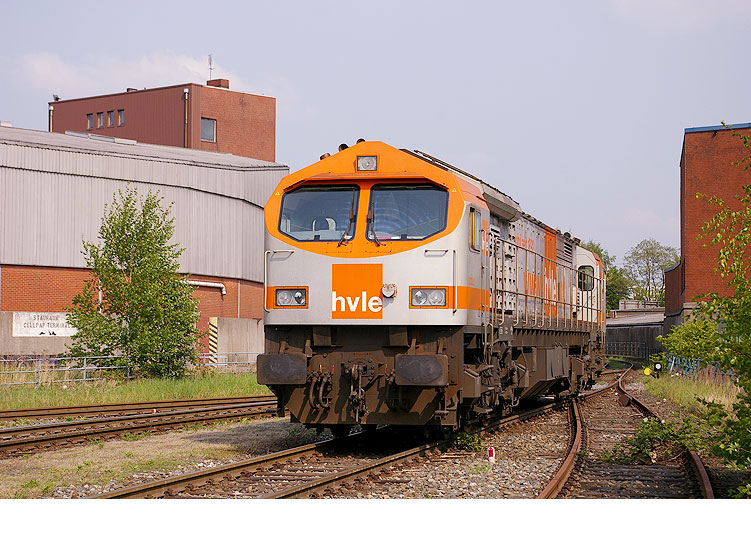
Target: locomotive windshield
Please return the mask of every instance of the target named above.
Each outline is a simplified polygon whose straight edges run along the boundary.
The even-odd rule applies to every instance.
[[[282,200],[279,228],[280,232],[298,241],[337,241],[352,240],[355,230],[356,214],[359,196],[359,188],[353,186],[321,186],[301,187],[292,191],[285,193]]]
[[[375,185],[371,190],[367,229],[367,238],[377,242],[384,240],[420,240],[431,236],[445,229],[447,224],[448,192],[436,186],[430,185]]]

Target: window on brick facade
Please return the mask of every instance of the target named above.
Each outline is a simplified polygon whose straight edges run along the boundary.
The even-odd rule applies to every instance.
[[[98,112],[97,115],[97,128],[102,128],[104,125],[104,113],[102,112]]]
[[[123,126],[125,123],[125,118],[124,109],[119,109],[118,112],[118,126]]]
[[[216,142],[216,120],[202,117],[201,120],[201,140],[209,142]]]
[[[111,110],[107,112],[108,121],[107,126],[109,127],[113,127],[114,125],[114,112],[115,111]]]
[[[93,127],[93,114],[87,114],[87,129],[92,129]]]

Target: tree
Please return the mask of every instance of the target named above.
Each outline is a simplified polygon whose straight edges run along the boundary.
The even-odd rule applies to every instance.
[[[631,286],[632,282],[625,269],[615,266],[616,256],[611,256],[600,244],[590,240],[582,244],[581,246],[595,253],[601,258],[606,270],[606,308],[608,311],[619,308],[619,301],[629,297],[631,290]]]
[[[192,297],[193,288],[178,273],[178,259],[183,250],[169,243],[174,233],[174,219],[170,217],[171,206],[161,207],[162,198],[149,191],[145,199],[139,197],[136,190],[128,188],[115,194],[111,207],[106,206],[99,232],[99,243],[83,241],[83,248],[87,266],[92,272],[91,278],[85,281],[82,292],[73,298],[69,321],[78,331],[72,338],[71,354],[75,357],[94,356],[115,357],[118,365],[128,367],[133,373],[159,377],[181,377],[187,372],[186,364],[195,361],[197,354],[197,343],[201,335],[195,326],[199,316],[197,300]]]
[[[624,259],[625,269],[628,275],[633,281],[633,294],[635,298],[643,300],[656,301],[663,306],[665,299],[665,279],[664,270],[675,264],[679,261],[679,254],[675,248],[663,245],[651,238],[643,240],[634,247],[630,249]]]

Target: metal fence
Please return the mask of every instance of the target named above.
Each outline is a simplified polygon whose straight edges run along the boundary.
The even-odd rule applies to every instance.
[[[659,353],[659,350],[651,347],[645,342],[606,342],[606,355],[643,360],[647,360],[653,355]]]
[[[198,357],[198,366],[212,369],[220,373],[239,373],[254,372],[256,369],[256,359],[259,354],[258,352],[213,352],[209,353],[201,353]]]
[[[0,359],[0,386],[29,385],[37,386],[51,384],[97,381],[106,378],[109,371],[123,371],[127,380],[131,377],[128,367],[113,363],[119,357],[111,356],[96,356],[79,358],[59,356],[7,356]],[[213,372],[238,374],[255,371],[257,352],[228,352],[224,353],[200,353],[196,365],[191,366],[195,369],[208,369]]]
[[[738,378],[734,374],[732,368],[726,371],[719,367],[718,362],[699,359],[693,359],[674,356],[670,355],[668,358],[668,370],[670,374],[679,376],[696,381],[700,381],[709,382],[719,386],[730,386],[737,387]]]
[[[79,358],[56,356],[22,356],[18,357],[6,357],[0,360],[0,386],[25,385],[33,385],[37,386],[46,384],[96,381],[104,378],[107,371],[125,370],[126,379],[130,377],[127,366],[116,366],[113,361],[120,358],[109,356],[96,356]]]

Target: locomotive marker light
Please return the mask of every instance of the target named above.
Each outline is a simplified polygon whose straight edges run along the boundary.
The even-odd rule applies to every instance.
[[[411,288],[411,298],[412,306],[421,307],[427,307],[431,306],[438,307],[444,307],[446,304],[446,289]]]
[[[357,156],[357,171],[377,171],[377,156]]]
[[[304,306],[306,302],[306,289],[277,289],[275,297],[277,307],[278,306]]]

